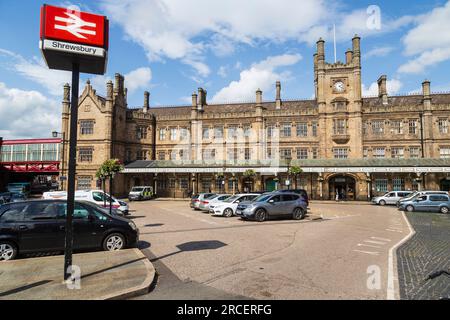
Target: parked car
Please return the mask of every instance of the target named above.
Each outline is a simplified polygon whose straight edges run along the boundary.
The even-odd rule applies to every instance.
[[[210,209],[209,211],[212,215],[216,215],[228,217],[235,215],[236,210],[239,204],[239,203],[252,201],[260,195],[251,193],[252,194],[240,194],[232,196],[225,200],[214,205],[210,205]]]
[[[293,189],[291,190],[280,190],[277,192],[286,193],[284,192],[291,193],[295,193],[301,195],[305,201],[308,207],[309,205],[309,197],[307,191],[303,189]]]
[[[27,196],[30,194],[31,190],[31,184],[28,182],[21,182],[17,183],[8,183],[7,188],[8,192],[13,193],[19,193],[24,194]]]
[[[404,198],[398,200],[396,204],[398,208],[401,204],[401,203],[409,201],[414,199],[418,197],[418,196],[425,195],[437,194],[442,195],[449,195],[448,192],[442,191],[415,191],[408,196]]]
[[[64,251],[65,234],[66,200],[35,200],[22,202],[6,204],[0,207],[0,260],[11,260],[21,253],[46,252]],[[75,205],[73,225],[74,236],[73,240],[74,250],[85,249],[100,249],[111,251],[137,246],[139,238],[139,231],[134,222],[125,218],[108,214],[108,209],[102,208],[88,201],[75,201]]]
[[[214,196],[216,194],[212,193],[200,193],[192,196],[190,204],[190,207],[194,209],[195,210],[200,210],[200,204],[202,200],[208,199]]]
[[[153,191],[153,187],[149,186],[134,186],[130,191],[128,197],[129,201],[131,201],[138,200],[138,201],[151,199],[154,195]]]
[[[27,199],[27,198],[25,194],[17,193],[12,193],[11,195],[10,202],[17,202],[26,201]]]
[[[302,196],[296,193],[278,192],[274,192],[272,193],[264,194],[255,199],[251,202],[244,202],[238,205],[236,212],[236,215],[244,219],[253,219],[257,221],[262,222],[275,217],[290,217],[296,220],[301,220],[307,215],[307,205]]]
[[[450,210],[450,199],[448,195],[438,194],[429,194],[427,195],[420,195],[411,200],[402,202],[400,205],[399,210],[411,212],[415,211],[438,212],[445,214],[448,214]]]
[[[388,192],[382,196],[372,198],[371,202],[374,204],[383,206],[386,205],[395,205],[401,199],[407,197],[413,193],[412,191],[391,191],[393,192]]]
[[[232,196],[229,194],[218,194],[206,199],[202,200],[199,205],[199,209],[205,212],[209,212],[210,206],[212,205],[216,205],[221,202],[227,199]]]
[[[83,200],[91,202],[104,207],[109,208],[110,201],[111,199],[109,194],[105,193],[101,190],[76,190],[75,193],[75,200]],[[112,208],[121,211],[123,215],[129,215],[129,208],[127,203],[112,197]],[[67,199],[67,191],[58,191],[56,192],[43,192],[43,199]]]

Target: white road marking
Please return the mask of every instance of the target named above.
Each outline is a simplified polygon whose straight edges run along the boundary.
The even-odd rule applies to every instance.
[[[359,242],[358,246],[363,246],[375,248],[381,248],[381,246],[378,246],[366,244],[360,244]]]
[[[363,241],[369,243],[374,244],[383,245],[387,244],[385,242],[370,240],[365,240]]]
[[[388,231],[392,232],[403,233],[403,231],[390,229],[385,229]]]
[[[364,251],[360,250],[353,250],[353,251],[362,253],[372,255],[379,255],[379,252]]]
[[[391,239],[376,237],[371,237],[371,239],[379,240],[389,242],[391,242]]]
[[[387,292],[387,300],[396,300],[395,281],[398,280],[396,275],[394,271],[394,253],[397,248],[411,238],[415,233],[414,229],[411,226],[403,211],[401,214],[409,229],[409,234],[392,247],[391,247],[389,251],[388,264],[388,269]]]

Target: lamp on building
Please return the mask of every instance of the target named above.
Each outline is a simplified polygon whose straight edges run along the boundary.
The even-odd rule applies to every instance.
[[[61,174],[60,179],[61,185],[61,189],[64,190],[63,185],[64,187],[64,178],[65,180],[64,171],[64,161],[65,143],[65,134],[63,131],[62,133],[55,131],[52,132],[52,137],[54,138],[58,138],[58,136],[61,136],[62,140],[62,149],[60,163],[61,161]]]

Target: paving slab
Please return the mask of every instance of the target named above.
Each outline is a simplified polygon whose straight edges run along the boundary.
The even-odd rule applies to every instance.
[[[0,299],[5,300],[96,300],[123,299],[148,292],[155,276],[155,270],[152,264],[139,249],[129,249],[113,252],[97,252],[74,254],[73,259],[73,265],[78,266],[81,272],[80,289],[69,289],[63,281],[63,271],[64,255],[14,260],[0,263]]]

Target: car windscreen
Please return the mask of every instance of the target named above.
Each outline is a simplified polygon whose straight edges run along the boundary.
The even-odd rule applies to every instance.
[[[230,203],[234,202],[235,200],[239,199],[239,196],[233,196],[229,198],[223,201],[223,202]]]
[[[264,202],[268,200],[271,196],[270,194],[268,195],[264,195],[258,196],[255,200],[254,198],[253,202]]]
[[[132,188],[131,192],[141,192],[145,189],[143,188],[136,187]]]

